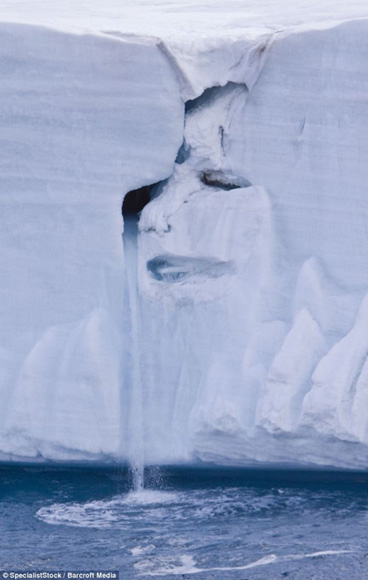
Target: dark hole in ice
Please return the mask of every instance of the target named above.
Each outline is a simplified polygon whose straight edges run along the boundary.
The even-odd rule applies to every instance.
[[[232,273],[233,267],[231,263],[219,260],[215,258],[207,257],[190,257],[171,255],[170,254],[157,256],[147,262],[147,269],[155,280],[173,283],[179,283],[184,281],[189,278],[196,279],[191,281],[199,282],[205,279],[213,278],[218,278],[228,273]]]
[[[245,83],[235,83],[230,81],[224,86],[218,86],[210,87],[204,90],[202,94],[196,98],[185,101],[185,113],[187,114],[191,111],[201,107],[205,107],[210,105],[218,98],[227,93],[232,91],[240,86],[247,88]]]
[[[148,185],[135,190],[130,191],[125,195],[123,203],[122,210],[123,215],[130,215],[137,214],[148,204],[151,199],[151,190],[154,185]]]
[[[194,99],[187,100],[185,103],[185,112],[186,114],[190,111],[201,106],[204,106],[212,101],[213,98],[216,97],[219,92],[219,87],[211,87],[206,89],[205,89],[203,93],[198,97]]]

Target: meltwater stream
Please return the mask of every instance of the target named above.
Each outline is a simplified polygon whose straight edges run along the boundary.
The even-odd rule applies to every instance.
[[[127,278],[131,317],[131,335],[132,339],[131,348],[131,394],[129,435],[130,451],[130,460],[133,483],[133,489],[137,492],[141,491],[144,486],[144,448],[143,425],[143,403],[142,380],[140,357],[140,343],[139,339],[140,331],[140,320],[138,290],[137,265],[137,230],[138,220],[137,215],[124,216],[124,232],[123,236]]]

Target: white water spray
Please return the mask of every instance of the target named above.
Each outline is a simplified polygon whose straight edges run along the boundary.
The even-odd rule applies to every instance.
[[[132,357],[131,380],[131,394],[130,417],[129,433],[130,449],[130,461],[133,483],[133,489],[137,492],[142,491],[144,487],[144,455],[143,432],[143,398],[141,364],[139,347],[140,321],[138,290],[137,258],[137,234],[138,230],[137,226],[138,220],[136,216],[128,217],[124,216],[124,247],[131,317],[131,332],[132,340],[131,349]]]

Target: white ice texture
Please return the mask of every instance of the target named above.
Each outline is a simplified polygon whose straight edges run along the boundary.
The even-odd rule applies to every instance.
[[[119,1],[63,2],[0,0],[2,19],[0,26],[0,460],[124,462],[137,452],[149,464],[212,462],[221,465],[280,464],[368,469],[368,23],[366,3],[311,2],[307,12],[304,2],[222,0],[197,2]],[[123,237],[122,201],[127,192],[153,183],[152,198],[139,217],[137,240],[132,226]]]

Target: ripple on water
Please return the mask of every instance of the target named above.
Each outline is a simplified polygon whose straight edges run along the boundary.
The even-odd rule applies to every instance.
[[[147,518],[147,512],[145,508],[156,508],[175,503],[178,499],[179,494],[168,492],[164,492],[153,490],[145,490],[137,492],[129,492],[128,494],[116,496],[109,500],[104,500],[92,501],[84,503],[55,503],[49,506],[45,506],[39,509],[36,513],[36,517],[46,523],[56,525],[66,525],[80,527],[88,527],[107,528],[128,523],[132,516],[137,517],[136,509],[143,508],[140,510]]]
[[[133,491],[104,500],[92,501],[84,503],[54,503],[48,506],[41,507],[36,514],[37,518],[48,524],[74,526],[80,527],[113,528],[120,529],[128,524],[133,517],[136,525],[140,522],[149,522],[153,525],[166,521],[182,523],[195,522],[200,523],[218,519],[224,522],[235,518],[255,518],[259,519],[273,517],[292,511],[293,515],[302,514],[310,509],[310,503],[307,495],[284,492],[282,494],[276,489],[260,494],[256,490],[240,488],[226,488],[211,493],[206,490],[197,490],[173,492],[148,489],[137,492]]]
[[[284,562],[298,561],[299,560],[320,558],[328,556],[336,556],[354,553],[350,550],[326,550],[317,552],[302,554],[291,554],[280,556],[274,554],[270,554],[257,560],[242,565],[232,566],[218,566],[206,568],[198,566],[196,560],[191,556],[186,554],[175,558],[167,558],[166,561],[160,558],[160,565],[157,566],[153,559],[140,561],[135,567],[140,575],[161,576],[208,573],[211,572],[224,572],[222,573],[248,570],[259,567]]]
[[[35,515],[42,522],[53,525],[100,529],[100,535],[93,534],[93,538],[108,537],[111,542],[118,537],[122,551],[119,558],[129,570],[134,570],[134,576],[172,576],[206,574],[226,580],[242,570],[259,578],[257,569],[270,565],[275,572],[284,571],[285,562],[294,570],[305,570],[304,578],[310,577],[315,565],[326,570],[337,568],[332,562],[344,558],[345,566],[355,565],[360,547],[351,546],[349,528],[353,512],[355,525],[360,524],[357,515],[365,523],[365,506],[362,501],[359,509],[345,493],[289,489],[224,488],[164,491],[149,489],[117,495],[99,501],[54,503],[40,508]]]

